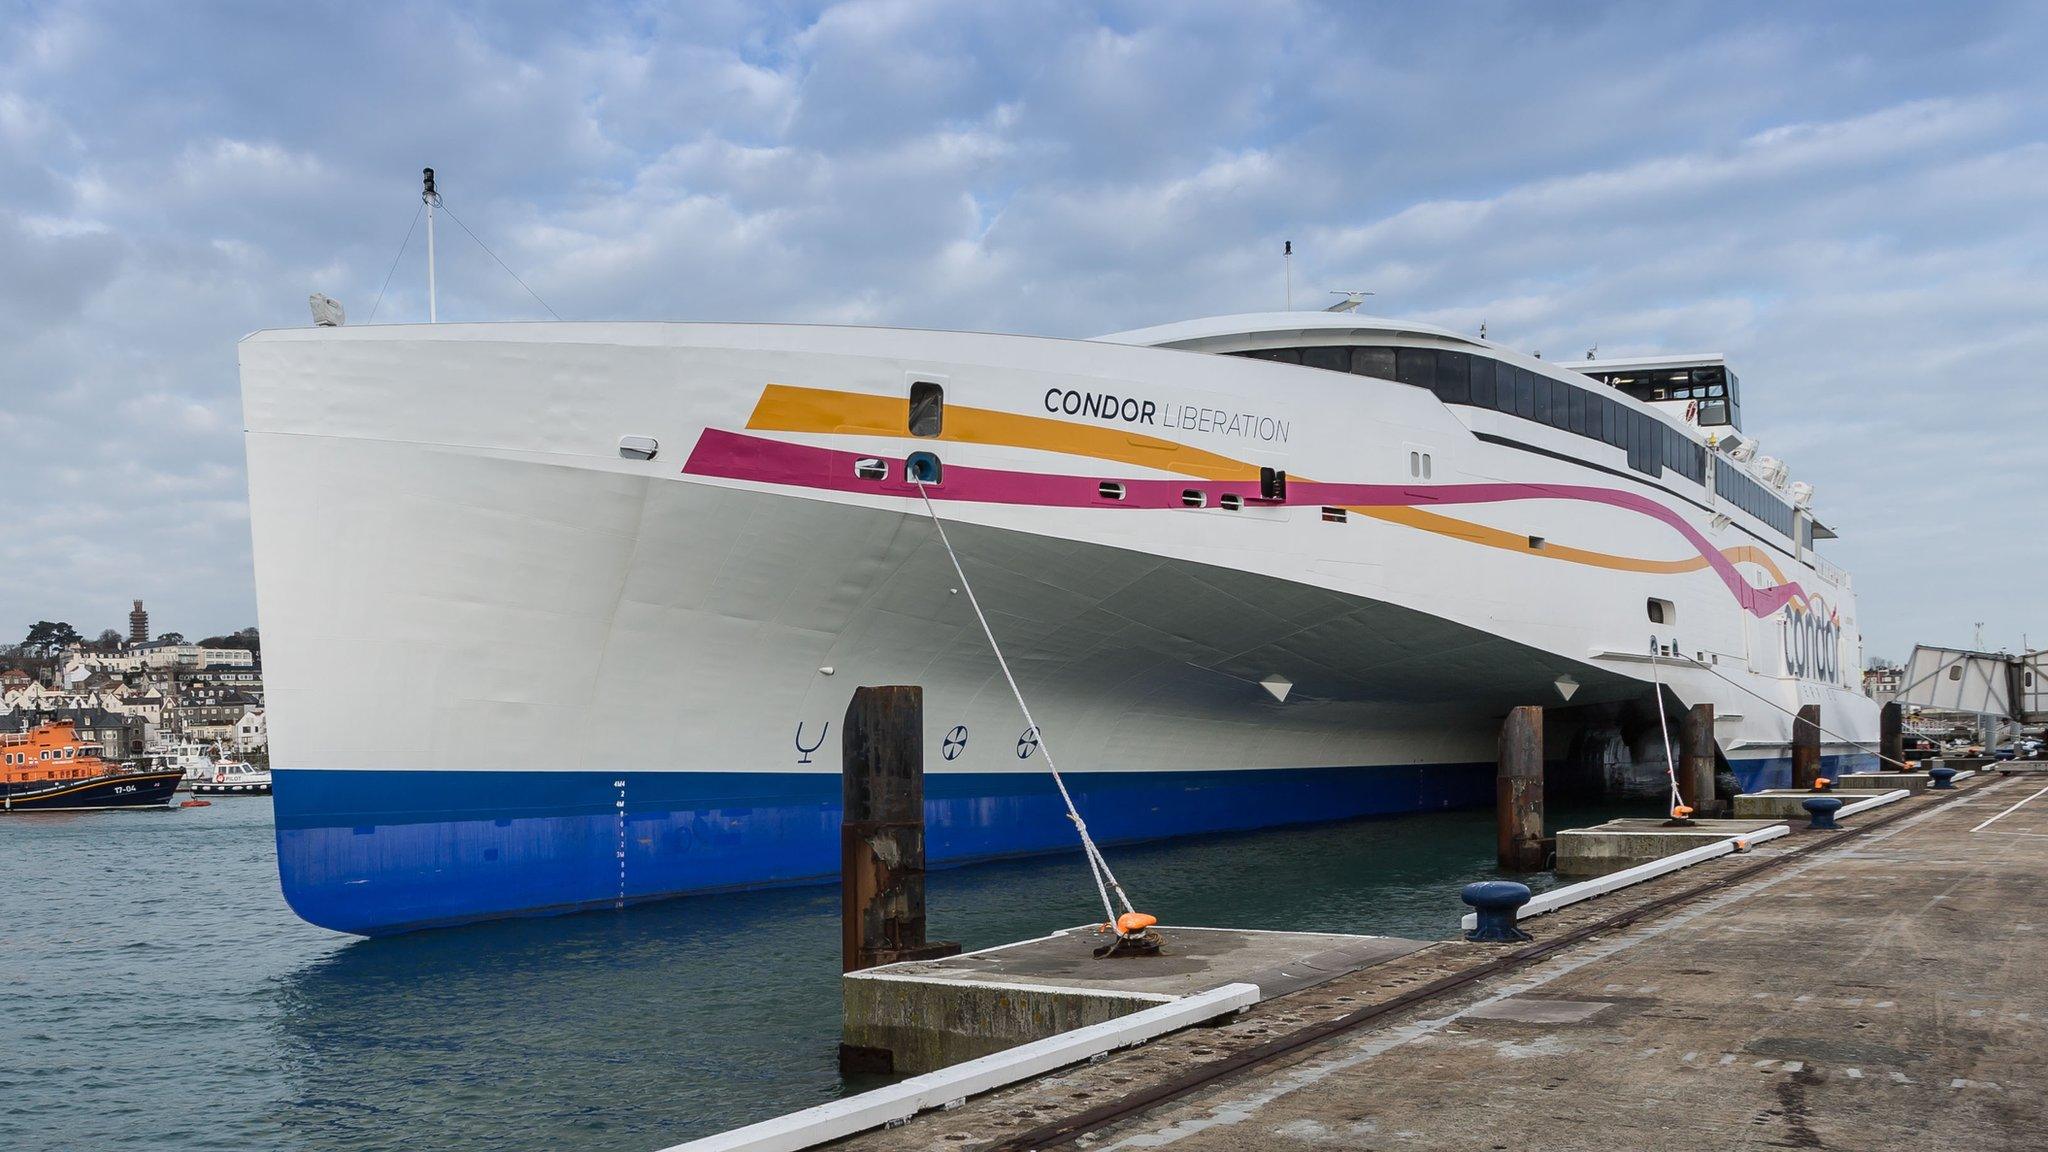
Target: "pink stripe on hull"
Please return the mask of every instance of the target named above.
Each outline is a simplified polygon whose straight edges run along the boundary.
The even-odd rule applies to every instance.
[[[1732,562],[1682,516],[1650,498],[1633,493],[1580,485],[1490,483],[1430,485],[1341,484],[1289,479],[1290,503],[1364,507],[1429,507],[1556,499],[1600,503],[1652,516],[1678,531],[1700,553],[1746,610],[1761,618],[1771,615],[1804,590],[1795,582],[1760,588],[1751,586]],[[927,488],[933,500],[1071,508],[1134,509],[1182,508],[1182,492],[1195,487],[1213,497],[1234,493],[1252,503],[1260,498],[1256,481],[1093,478],[973,467],[948,463],[943,470],[943,483]],[[854,493],[917,498],[918,488],[904,479],[905,461],[878,456],[889,468],[889,479],[872,481],[855,476],[854,465],[864,455],[707,428],[682,470],[686,474]],[[1104,480],[1124,485],[1122,500],[1103,498],[1098,487]]]

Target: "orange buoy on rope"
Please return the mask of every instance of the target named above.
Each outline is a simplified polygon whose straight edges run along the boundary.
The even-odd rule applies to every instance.
[[[211,806],[211,801],[200,799],[188,799],[181,802],[179,807],[184,808],[197,808]]]
[[[1132,935],[1158,924],[1157,918],[1151,915],[1131,910],[1118,917],[1115,926],[1116,931],[1122,935]]]
[[[1673,807],[1670,811],[1671,818],[1674,820],[1685,820],[1689,818],[1694,810],[1689,806],[1678,804]]]

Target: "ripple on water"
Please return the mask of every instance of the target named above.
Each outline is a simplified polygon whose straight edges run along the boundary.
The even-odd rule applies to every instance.
[[[0,819],[0,974],[16,994],[0,1029],[0,1148],[353,1150],[405,1146],[513,1149],[652,1148],[836,1097],[849,1090],[833,1070],[838,1022],[838,891],[822,887],[694,898],[612,913],[516,921],[364,942],[297,921],[278,894],[269,803],[227,800],[203,809]],[[1491,875],[1491,814],[1436,814],[1115,850],[1119,874],[1147,906],[1183,923],[1441,936],[1456,924],[1458,884]],[[928,886],[934,932],[977,948],[1097,917],[1077,854],[934,872]]]

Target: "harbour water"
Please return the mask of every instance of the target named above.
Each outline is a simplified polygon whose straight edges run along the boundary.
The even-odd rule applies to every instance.
[[[209,808],[0,819],[0,977],[9,1005],[0,1016],[0,1149],[358,1149],[410,1147],[649,1150],[868,1087],[842,1081],[833,1065],[838,1032],[838,889],[826,886],[690,898],[611,913],[504,922],[375,941],[336,935],[298,921],[278,894],[268,801],[222,799]],[[1491,811],[1421,815],[1116,849],[1118,874],[1148,909],[1181,923],[1442,937],[1456,925],[1458,885],[1494,875]],[[932,933],[979,948],[1098,917],[1079,854],[949,869],[929,879]],[[1554,823],[1596,816],[1557,811]]]

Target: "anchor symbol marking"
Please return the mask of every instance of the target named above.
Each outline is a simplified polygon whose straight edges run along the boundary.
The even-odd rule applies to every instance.
[[[796,730],[795,741],[796,748],[800,753],[799,765],[805,765],[813,763],[810,756],[822,746],[829,731],[830,721],[826,722],[816,741],[807,747],[802,743],[803,724],[800,720]]]

